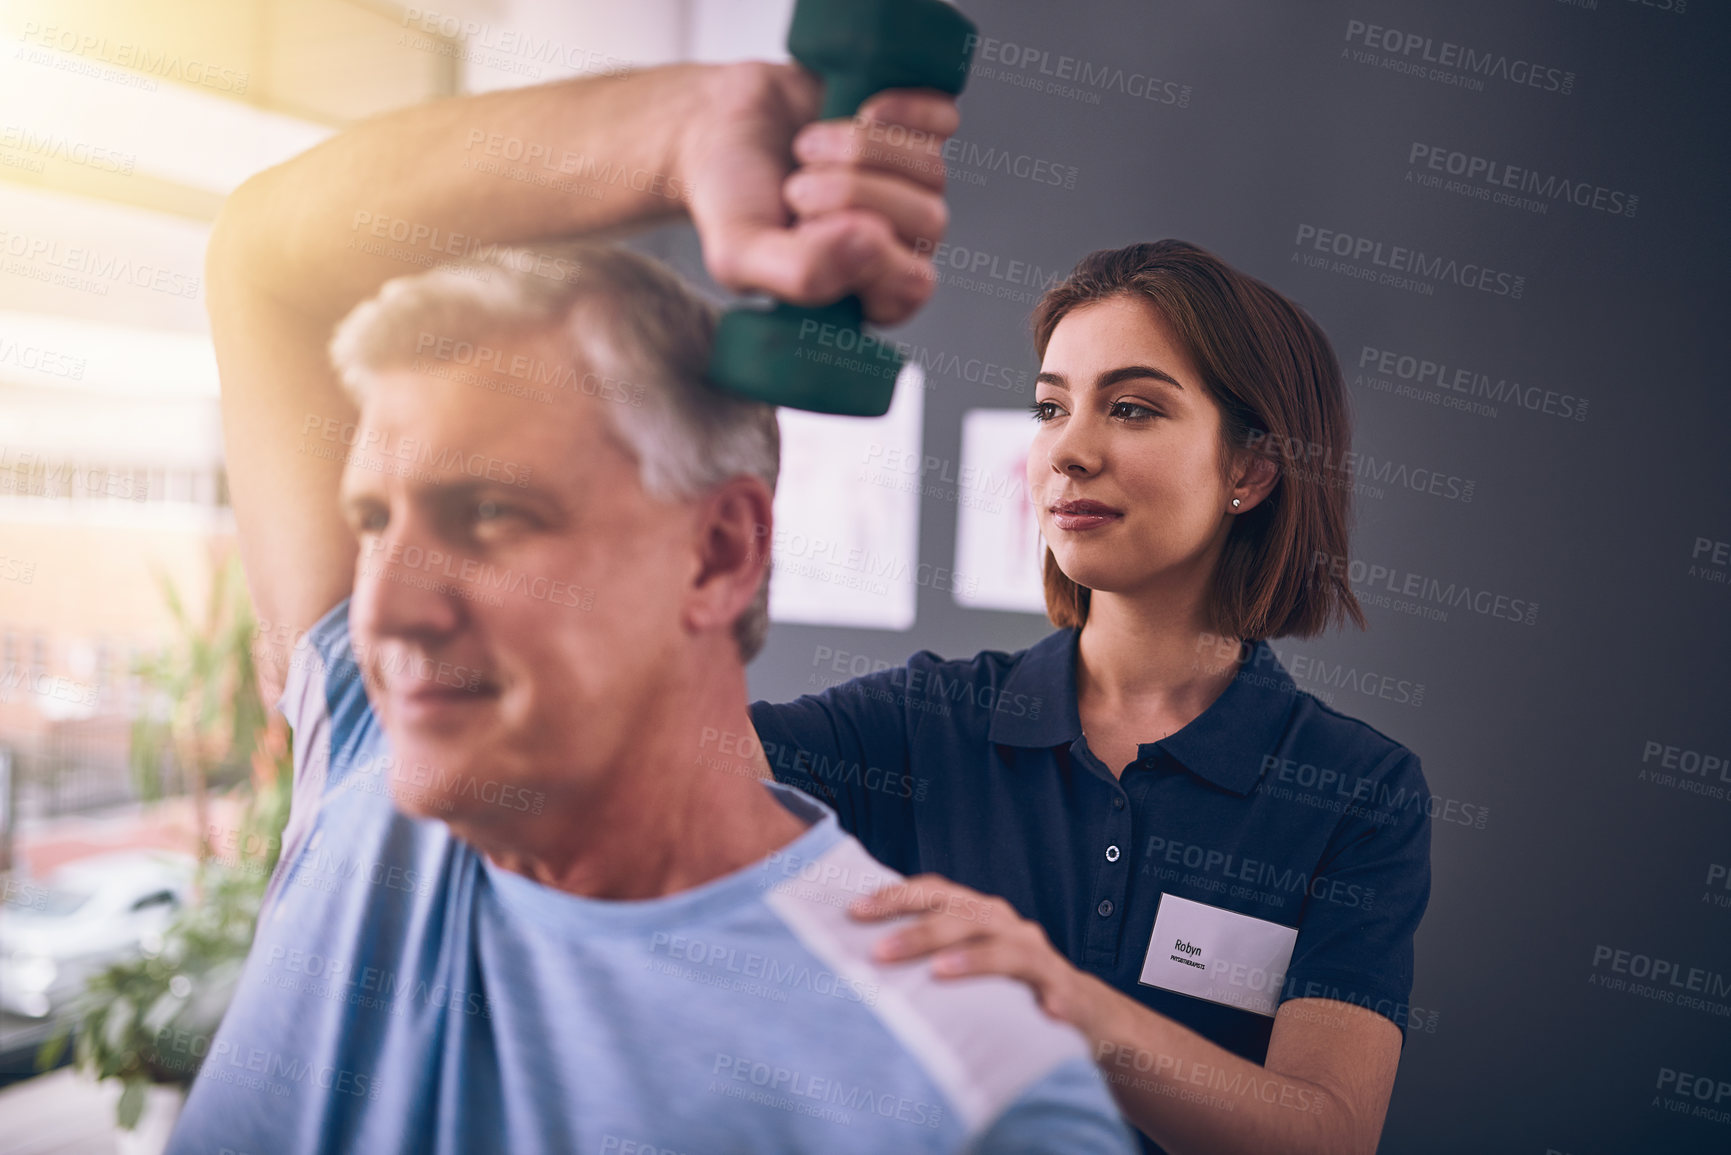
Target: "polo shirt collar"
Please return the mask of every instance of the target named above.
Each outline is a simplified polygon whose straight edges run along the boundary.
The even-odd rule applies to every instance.
[[[1156,742],[1141,744],[1139,753],[1145,758],[1157,750],[1169,755],[1188,771],[1210,783],[1241,795],[1248,794],[1261,776],[1264,756],[1275,749],[1284,732],[1296,693],[1295,684],[1266,641],[1258,641],[1236,677],[1208,709],[1176,733]],[[1067,746],[1081,736],[1075,675],[1079,629],[1059,629],[1022,653],[1006,676],[1004,695],[1024,694],[1042,708],[1022,714],[995,712],[987,735],[993,743],[1028,748]]]

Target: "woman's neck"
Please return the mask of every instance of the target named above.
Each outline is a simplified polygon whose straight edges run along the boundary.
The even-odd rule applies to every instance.
[[[1168,600],[1139,599],[1096,591],[1091,594],[1088,616],[1078,641],[1077,680],[1079,696],[1103,705],[1163,707],[1194,715],[1211,703],[1237,675],[1238,640],[1221,637],[1207,629],[1200,598],[1190,605],[1175,605]],[[1182,707],[1199,702],[1192,714]]]

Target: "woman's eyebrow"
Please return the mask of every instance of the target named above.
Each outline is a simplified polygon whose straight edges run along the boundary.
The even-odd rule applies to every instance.
[[[1138,364],[1114,369],[1101,375],[1097,382],[1097,388],[1103,389],[1127,380],[1138,379],[1151,379],[1161,381],[1181,390],[1184,388],[1174,376],[1156,367]]]
[[[1138,364],[1116,368],[1100,375],[1096,383],[1096,388],[1104,389],[1127,380],[1140,379],[1150,379],[1160,381],[1182,390],[1183,386],[1175,377],[1165,371],[1153,366]],[[1062,374],[1051,372],[1040,372],[1035,381],[1068,391],[1068,381]]]

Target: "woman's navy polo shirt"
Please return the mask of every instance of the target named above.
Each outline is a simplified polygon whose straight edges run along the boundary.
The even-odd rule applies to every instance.
[[[1263,995],[1270,1003],[1296,997],[1338,998],[1377,1010],[1406,1031],[1414,936],[1429,897],[1430,795],[1416,755],[1388,737],[1300,692],[1266,643],[1260,643],[1222,694],[1199,717],[1163,740],[1140,745],[1137,758],[1117,780],[1087,748],[1079,720],[1075,676],[1078,631],[1067,628],[1016,654],[986,651],[969,661],[946,661],[922,651],[901,668],[870,674],[784,704],[754,703],[752,718],[775,777],[825,800],[877,859],[905,874],[932,872],[1009,901],[1022,915],[1040,923],[1059,952],[1115,988],[1253,1062],[1264,1062],[1273,1020],[1269,1015],[1140,982],[1163,894],[1250,916],[1277,937],[1296,927],[1283,988]]]

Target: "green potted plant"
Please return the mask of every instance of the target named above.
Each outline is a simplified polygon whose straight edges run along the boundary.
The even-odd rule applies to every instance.
[[[45,1044],[37,1064],[44,1068],[57,1064],[70,1041],[74,1068],[100,1082],[115,1080],[118,1090],[116,1113],[123,1153],[160,1150],[232,996],[252,940],[261,899],[280,852],[280,836],[287,816],[292,770],[285,725],[274,715],[255,753],[252,790],[233,840],[235,857],[208,856],[199,870],[198,899],[182,910],[157,941],[146,941],[141,957],[111,966],[93,976],[73,1004],[69,1027]]]
[[[159,575],[161,594],[177,628],[173,643],[138,662],[136,671],[150,698],[133,722],[130,751],[134,781],[143,800],[162,797],[173,767],[177,768],[192,799],[200,859],[207,857],[210,826],[208,795],[212,779],[237,756],[245,759],[265,722],[266,708],[260,697],[251,647],[257,629],[238,560],[232,553],[214,562],[202,622],[193,618],[172,581]]]
[[[38,1056],[39,1069],[58,1064],[70,1043],[74,1068],[117,1091],[116,1116],[122,1150],[128,1154],[161,1149],[233,993],[252,940],[260,903],[278,856],[290,798],[292,770],[287,727],[281,716],[266,711],[259,697],[251,649],[255,625],[237,563],[230,557],[216,564],[202,620],[194,620],[171,582],[162,581],[163,595],[179,630],[173,643],[138,664],[137,673],[156,699],[133,723],[132,760],[141,795],[150,800],[166,792],[165,756],[177,767],[192,795],[200,864],[194,898],[159,935],[145,942],[141,955],[94,974],[70,1008],[69,1026],[47,1042]],[[251,753],[251,780],[234,787],[243,807],[230,847],[212,847],[211,783],[242,752]]]

